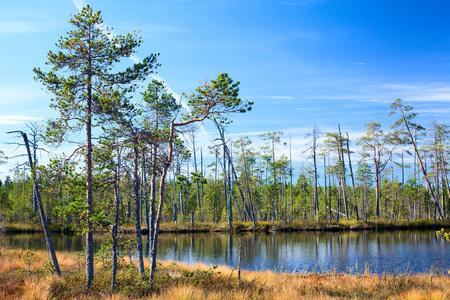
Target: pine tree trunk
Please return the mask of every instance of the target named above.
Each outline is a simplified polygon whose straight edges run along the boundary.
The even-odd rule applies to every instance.
[[[142,164],[142,183],[143,197],[145,205],[145,214],[147,229],[148,232],[150,232],[150,226],[151,228],[150,221],[150,214],[149,201],[147,185],[147,181],[146,160],[145,156],[146,158],[145,152],[142,156],[143,163]]]
[[[140,203],[141,203],[140,199],[140,195],[139,191],[140,187],[138,171],[139,166],[138,161],[139,152],[138,150],[137,141],[135,141],[134,150],[134,186],[135,208],[135,223],[137,243],[138,267],[139,275],[143,276],[144,274],[143,246],[142,245],[141,222],[141,210]]]
[[[88,80],[88,93],[86,115],[87,115],[86,128],[86,200],[88,207],[87,223],[86,242],[86,280],[87,288],[90,288],[94,277],[94,264],[93,241],[93,231],[92,233],[93,225],[91,219],[90,220],[93,210],[92,183],[92,135],[91,128],[92,126],[91,121],[92,107],[91,109],[92,101],[91,76],[91,72],[89,69]]]
[[[151,245],[150,266],[149,282],[152,286],[154,283],[154,274],[156,270],[156,259],[157,245],[159,233],[159,229],[162,212],[164,202],[165,188],[165,182],[168,170],[171,164],[173,157],[173,149],[174,129],[174,125],[172,122],[170,129],[168,144],[169,148],[167,158],[165,163],[164,163],[160,179],[159,190],[159,199],[158,210],[155,222],[154,234]]]
[[[114,292],[116,279],[117,270],[118,248],[117,234],[118,230],[119,222],[119,205],[118,196],[117,177],[115,180],[115,184],[114,188],[115,194],[114,202],[115,210],[115,220],[112,231],[113,249],[113,255],[112,274],[111,287],[111,291]]]
[[[152,158],[151,167],[150,190],[150,201],[149,206],[150,214],[149,219],[148,238],[148,242],[150,246],[149,249],[150,253],[149,254],[150,258],[152,255],[152,250],[151,246],[153,241],[152,240],[154,236],[155,220],[155,213],[156,191],[156,171],[157,165],[156,167],[157,161],[157,146],[155,143],[152,147],[152,153],[151,160]],[[177,220],[176,200],[174,196],[174,221],[176,224]],[[174,179],[174,188],[176,194],[176,183]]]

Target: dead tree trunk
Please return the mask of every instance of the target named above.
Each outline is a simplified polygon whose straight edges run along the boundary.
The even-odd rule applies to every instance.
[[[246,159],[242,142],[242,139],[240,144],[241,146],[241,150],[244,167],[244,172],[247,190],[248,194],[248,199],[250,208],[250,218],[251,216],[255,229],[256,227],[256,222],[255,220],[253,206],[252,201],[250,188],[249,184],[247,168]]]
[[[355,201],[356,203],[356,192],[355,185],[354,176],[352,168],[350,152],[349,147],[349,137],[348,132],[346,133],[347,137],[347,142],[346,140],[347,147],[347,151],[349,164],[349,168],[352,182],[353,192],[353,198]],[[357,216],[357,220],[359,220],[359,215],[358,206],[355,202],[356,207],[355,208]]]
[[[346,220],[349,220],[348,201],[346,194],[346,188],[345,190],[346,184],[345,163],[343,151],[343,146],[342,144],[343,142],[340,128],[340,124],[339,127],[339,144],[340,150],[339,148],[340,153],[340,157],[342,158],[341,178],[342,192],[343,197],[344,205]]]
[[[47,221],[45,216],[44,209],[42,204],[40,192],[37,185],[36,180],[35,165],[33,162],[29,145],[28,139],[26,133],[21,131],[13,131],[7,133],[20,133],[22,136],[24,141],[31,170],[32,179],[35,192],[41,220],[45,235],[47,247],[48,247],[57,276],[61,278],[61,271],[59,265],[54,248],[48,227]]]
[[[435,196],[435,195],[431,187],[431,185],[427,176],[427,172],[421,159],[415,142],[409,127],[408,122],[404,113],[403,108],[400,108],[400,109],[402,116],[403,121],[407,130],[408,136],[412,144],[418,161],[422,170],[423,176],[422,178],[425,180],[427,187],[428,191],[436,206],[438,212],[441,219],[443,219],[443,217],[438,200]]]

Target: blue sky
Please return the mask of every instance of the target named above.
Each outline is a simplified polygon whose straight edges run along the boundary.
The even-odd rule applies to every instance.
[[[277,130],[285,131],[285,139],[291,132],[294,161],[298,164],[307,158],[301,152],[306,148],[304,135],[316,125],[324,131],[335,131],[339,123],[344,132],[348,131],[356,150],[356,138],[365,132],[365,122],[379,121],[386,131],[395,120],[388,117],[389,103],[398,98],[413,106],[420,115],[420,123],[426,127],[433,119],[445,123],[450,112],[450,31],[450,1],[331,1],[320,0],[286,1],[258,0],[186,1],[181,0],[153,1],[108,1],[67,0],[63,1],[1,1],[0,17],[0,142],[12,142],[13,138],[4,133],[10,130],[25,129],[24,122],[38,122],[55,114],[49,107],[51,96],[41,90],[41,85],[33,80],[33,67],[44,67],[48,50],[54,50],[57,39],[71,29],[68,23],[71,14],[76,14],[83,5],[88,3],[96,10],[101,10],[105,23],[121,35],[138,29],[144,41],[136,57],[143,57],[151,53],[160,53],[158,74],[177,94],[193,92],[200,80],[216,77],[220,72],[227,72],[233,79],[241,82],[241,97],[255,102],[253,112],[235,117],[228,129],[229,136],[235,138],[246,135],[255,140],[255,148],[261,145],[256,139],[258,133]],[[204,143],[216,137],[213,127],[207,125],[204,130],[209,134],[202,136]],[[17,160],[11,160],[8,164],[0,167],[0,179],[4,177]],[[13,149],[10,145],[1,145],[2,149],[10,156]],[[288,149],[280,146],[279,153],[288,153]]]

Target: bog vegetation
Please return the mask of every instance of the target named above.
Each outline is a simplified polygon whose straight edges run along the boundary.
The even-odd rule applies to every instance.
[[[95,268],[92,235],[98,229],[109,231],[112,239],[111,288],[123,283],[123,271],[117,268],[119,258],[117,234],[124,225],[132,223],[138,260],[136,273],[151,286],[155,284],[156,250],[160,224],[223,224],[230,229],[237,226],[235,222],[245,222],[254,228],[264,225],[316,220],[324,224],[336,224],[341,221],[368,223],[383,219],[390,223],[428,219],[443,219],[448,217],[450,192],[446,169],[448,154],[449,131],[447,126],[436,122],[428,130],[416,123],[414,110],[399,99],[391,103],[392,131],[384,132],[378,122],[366,123],[367,133],[353,142],[345,132],[325,133],[315,126],[311,129],[309,153],[311,160],[295,172],[301,175],[294,177],[292,157],[279,154],[284,132],[277,131],[260,134],[259,139],[266,145],[260,149],[253,149],[251,140],[245,136],[230,142],[226,132],[232,114],[250,112],[253,103],[239,98],[239,82],[234,82],[226,72],[202,84],[190,95],[183,95],[183,101],[174,98],[167,90],[164,83],[154,79],[145,89],[140,84],[159,68],[158,54],[150,54],[140,62],[120,70],[143,41],[135,34],[115,35],[104,26],[100,13],[87,6],[70,20],[73,29],[58,40],[56,52],[49,51],[45,69],[35,68],[35,77],[52,96],[52,107],[61,115],[42,126],[28,124],[28,132],[18,131],[18,142],[23,143],[28,158],[26,163],[18,168],[0,184],[0,221],[4,223],[41,223],[45,227],[54,224],[75,229],[86,235],[85,271],[87,288],[93,285]],[[39,150],[76,142],[77,146],[73,153],[55,155],[47,165],[37,164]],[[198,125],[205,120],[215,125],[219,138],[206,147],[198,147],[197,138]],[[150,242],[150,262],[143,261],[142,232],[147,235]],[[358,161],[352,161],[352,143],[361,146],[362,152]],[[203,158],[206,151],[213,155],[214,162],[206,165]],[[251,280],[238,288],[244,293],[255,284]],[[52,255],[52,266],[61,277],[56,256]],[[52,249],[50,234],[47,229],[47,242]],[[57,288],[58,282],[52,280],[52,287]]]
[[[117,276],[117,288],[113,294],[110,289],[111,274],[110,270],[111,260],[96,260],[95,268],[96,276],[90,289],[86,289],[83,283],[84,263],[82,256],[71,253],[57,253],[63,274],[61,279],[54,275],[54,270],[45,263],[47,255],[43,250],[34,252],[19,250],[3,250],[0,259],[0,298],[5,299],[165,299],[412,299],[448,299],[450,295],[450,278],[434,273],[412,275],[408,274],[386,275],[375,275],[363,269],[352,273],[344,273],[280,274],[269,271],[259,272],[242,271],[238,280],[237,270],[221,266],[189,265],[172,262],[162,262],[157,264],[157,271],[152,288],[147,281],[140,280],[135,261],[120,260]],[[147,261],[145,267],[148,273],[149,265]]]

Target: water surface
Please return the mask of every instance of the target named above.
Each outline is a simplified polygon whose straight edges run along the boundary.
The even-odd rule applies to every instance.
[[[363,273],[366,267],[373,273],[392,273],[396,274],[413,273],[425,273],[438,270],[445,273],[450,267],[450,242],[446,242],[436,238],[434,231],[404,230],[405,231],[359,232],[306,232],[284,233],[242,233],[241,235],[224,233],[168,234],[160,234],[157,257],[160,260],[172,260],[190,263],[203,262],[211,265],[220,264],[236,267],[238,262],[239,238],[242,244],[242,267],[251,270],[264,270],[269,269],[281,272],[342,272]],[[0,236],[0,242],[3,247],[30,249],[46,249],[44,235],[38,234],[9,234]],[[63,251],[83,251],[84,237],[73,235],[54,235],[52,237],[56,250]],[[94,248],[98,249],[108,235],[95,235],[94,240]],[[148,241],[144,238],[144,247]]]

